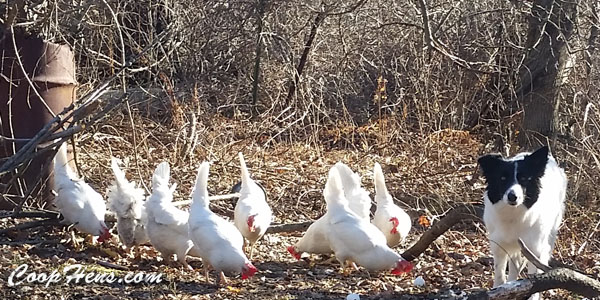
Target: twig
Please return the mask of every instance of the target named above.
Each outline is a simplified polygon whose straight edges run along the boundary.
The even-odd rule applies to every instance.
[[[496,73],[501,72],[500,66],[493,66],[486,62],[470,62],[465,60],[460,57],[453,54],[449,51],[444,48],[447,48],[433,36],[431,28],[430,23],[427,7],[425,0],[417,0],[421,14],[423,25],[424,43],[429,53],[434,50],[451,59],[455,64],[468,70],[479,73],[488,74],[492,74]],[[480,69],[476,69],[472,67],[475,65],[482,65],[490,67],[494,67],[498,70],[491,71],[487,71]]]
[[[38,220],[25,223],[19,224],[15,226],[3,229],[0,230],[0,235],[4,234],[8,232],[27,229],[32,228],[43,226],[54,226],[63,225],[61,224],[60,224],[58,219],[44,219],[42,220]]]
[[[58,212],[50,211],[20,211],[18,212],[10,212],[10,214],[1,217],[23,218],[41,218],[52,219],[56,219],[60,216]]]
[[[533,263],[536,267],[544,272],[547,272],[551,270],[551,267],[543,263],[538,257],[534,255],[521,238],[518,238],[518,243],[521,248],[521,252],[529,261]]]
[[[96,263],[101,266],[108,268],[125,271],[129,271],[129,268],[123,266],[108,262],[100,260],[95,260],[95,264]]]
[[[289,105],[292,98],[295,94],[298,84],[308,58],[311,48],[320,25],[324,20],[327,15],[325,12],[319,12],[316,17],[311,27],[310,33],[308,38],[306,42],[295,73],[293,81],[291,82],[286,100],[286,105]]]
[[[257,5],[258,5],[256,32],[257,37],[256,39],[255,58],[255,62],[253,72],[252,95],[252,104],[254,110],[255,108],[258,97],[259,82],[260,74],[260,67],[262,51],[263,48],[261,43],[262,41],[263,19],[264,17],[266,2],[265,0],[259,0]]]
[[[266,233],[272,233],[293,232],[306,231],[307,229],[314,221],[308,221],[304,222],[287,224],[276,224],[272,225],[267,229]]]

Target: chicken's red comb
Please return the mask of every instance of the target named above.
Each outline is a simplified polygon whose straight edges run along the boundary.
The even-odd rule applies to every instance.
[[[245,266],[247,269],[242,272],[242,279],[247,279],[253,276],[258,270],[257,268],[250,263],[246,263]]]
[[[301,257],[300,253],[297,252],[294,246],[289,246],[288,248],[287,246],[287,251],[293,256],[300,261]]]
[[[249,229],[249,231],[254,232],[255,230],[254,224],[255,216],[256,215],[250,215],[252,216],[248,216],[247,221],[247,225]]]
[[[112,235],[111,234],[108,228],[103,228],[101,235],[98,238],[98,242],[102,242],[101,243],[111,238]]]
[[[397,262],[396,267],[390,272],[394,275],[401,275],[401,274],[410,272],[413,268],[413,264],[410,262],[405,260],[401,260]]]
[[[395,217],[393,217],[389,219],[390,223],[391,221],[393,225],[393,227],[390,232],[393,234],[399,233],[398,232],[397,227],[399,224],[399,222],[397,218]]]

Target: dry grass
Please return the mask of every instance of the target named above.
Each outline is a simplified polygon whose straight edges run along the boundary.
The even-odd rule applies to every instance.
[[[260,133],[262,129],[248,120],[223,118],[192,105],[182,105],[182,111],[200,110],[197,127],[198,145],[186,159],[180,157],[189,124],[164,126],[172,117],[156,99],[132,104],[133,129],[126,110],[114,112],[105,124],[99,125],[78,139],[82,171],[94,187],[103,192],[112,177],[109,167],[110,154],[124,159],[128,176],[147,185],[154,167],[165,159],[173,165],[173,181],[178,183],[177,200],[188,199],[198,166],[203,159],[212,161],[209,189],[212,194],[225,194],[240,176],[236,152],[243,151],[254,176],[265,185],[277,223],[288,223],[317,218],[325,211],[321,193],[328,168],[337,161],[345,161],[363,176],[363,184],[373,192],[371,169],[375,161],[382,163],[390,191],[415,218],[424,215],[435,221],[450,205],[466,202],[481,202],[483,179],[472,179],[477,172],[476,158],[485,147],[478,136],[465,131],[443,130],[426,135],[399,131],[392,122],[386,123],[388,130],[403,137],[401,147],[390,145],[382,147],[378,142],[382,139],[379,122],[350,130],[345,127],[336,128],[338,135],[322,135],[320,141],[324,144],[317,147],[301,143],[278,143],[265,145]],[[127,259],[122,253],[114,257],[91,246],[79,253],[63,245],[32,246],[23,245],[3,248],[18,261],[38,260],[40,271],[68,262],[71,257],[88,264],[96,257],[146,272],[161,272],[170,279],[168,284],[124,287],[124,295],[118,286],[79,286],[70,291],[58,290],[73,298],[92,294],[99,287],[116,297],[171,299],[205,298],[244,299],[251,297],[277,299],[339,299],[351,292],[362,294],[364,299],[392,298],[405,294],[437,293],[449,287],[468,291],[480,288],[490,288],[492,267],[483,227],[466,225],[448,232],[437,241],[419,258],[414,272],[408,276],[394,277],[381,275],[371,276],[361,272],[345,277],[338,273],[336,265],[296,262],[285,252],[285,247],[295,242],[301,234],[270,234],[258,247],[259,255],[256,260],[260,273],[253,281],[234,280],[228,289],[204,284],[201,275],[164,266],[157,260],[158,254],[148,246],[141,260]],[[598,274],[596,263],[599,246],[589,227],[600,219],[570,202],[556,252],[558,258],[591,274]],[[231,216],[235,200],[212,202],[211,207],[222,215]],[[55,230],[45,234],[39,233],[33,237],[11,236],[9,240],[62,238],[63,233]],[[415,276],[423,276],[428,284],[425,288],[418,288],[411,284]],[[424,229],[416,220],[410,241],[415,241]],[[572,297],[564,293],[546,295],[551,299],[563,299]],[[24,297],[23,290],[12,288],[11,295],[15,298]],[[45,293],[44,289],[34,285],[34,293]],[[135,146],[132,135],[135,130],[139,142]],[[121,253],[115,243],[107,248]],[[346,147],[335,146],[344,140]],[[8,268],[17,266],[13,259]]]

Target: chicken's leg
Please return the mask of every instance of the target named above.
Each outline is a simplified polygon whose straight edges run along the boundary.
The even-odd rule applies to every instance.
[[[193,271],[193,269],[187,262],[185,258],[185,257],[179,261],[183,265],[184,269],[191,271]]]
[[[210,284],[209,271],[209,266],[208,264],[203,262],[203,270],[206,282],[206,284]]]
[[[253,258],[254,244],[249,244],[250,250],[250,254],[249,258],[251,262]]]
[[[70,230],[70,236],[71,242],[73,246],[76,251],[81,251],[83,247],[78,241],[75,234],[75,231],[72,227]]]
[[[228,281],[223,272],[224,271],[219,271],[219,278],[218,276],[216,285],[219,286],[221,285],[221,281],[222,282],[227,285]]]

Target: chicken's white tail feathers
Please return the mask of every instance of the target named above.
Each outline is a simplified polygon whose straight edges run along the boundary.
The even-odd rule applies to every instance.
[[[123,187],[127,182],[127,178],[126,180],[125,174],[120,168],[118,164],[119,164],[119,160],[115,157],[111,157],[111,168],[115,176],[116,180],[116,183],[119,187]]]
[[[192,196],[193,203],[198,203],[207,206],[209,201],[208,196],[207,184],[210,166],[210,163],[205,161],[201,164],[199,168],[194,189]]]
[[[374,175],[375,197],[377,202],[382,201],[389,199],[389,193],[386,184],[384,175],[380,164],[379,163],[375,163],[374,168]]]
[[[161,162],[156,168],[153,175],[152,179],[152,183],[153,189],[161,188],[163,187],[168,188],[168,185],[170,177],[170,167],[168,162]]]
[[[119,159],[111,156],[111,168],[115,176],[115,181],[109,188],[107,196],[108,196],[109,209],[114,212],[120,217],[132,217],[138,219],[142,217],[142,211],[141,202],[144,198],[144,190],[136,187],[134,182],[129,182],[126,177],[124,172],[119,167]]]
[[[323,190],[324,197],[327,203],[331,203],[338,202],[344,197],[344,192],[343,187],[338,169],[335,166],[329,170],[328,179],[325,185],[324,192]]]
[[[374,178],[375,192],[384,194],[388,192],[387,189],[384,175],[381,167],[379,163],[375,163],[374,168]]]
[[[337,168],[341,182],[342,185],[344,190],[348,190],[352,189],[356,187],[360,187],[360,177],[355,173],[345,164],[341,162],[339,162],[335,164],[335,168]]]
[[[251,178],[245,162],[244,156],[243,156],[242,152],[239,152],[238,155],[240,162],[241,173],[241,177],[242,187],[247,186],[252,180]]]
[[[67,143],[63,142],[55,155],[54,160],[54,171],[56,176],[62,176],[67,177],[71,179],[74,179],[78,177],[68,164],[67,147]]]

